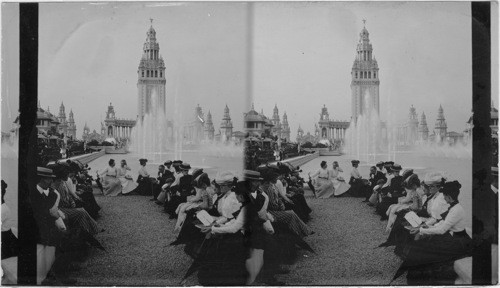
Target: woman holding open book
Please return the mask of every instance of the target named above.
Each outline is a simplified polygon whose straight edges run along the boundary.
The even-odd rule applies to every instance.
[[[444,199],[443,195],[439,191],[442,187],[444,183],[444,179],[442,174],[438,172],[433,172],[425,175],[424,179],[421,183],[424,193],[422,200],[423,204],[421,209],[414,211],[427,226],[432,225],[442,218],[440,214],[446,211],[448,205]],[[399,255],[403,251],[406,244],[414,238],[404,226],[409,225],[408,221],[405,219],[405,215],[410,211],[407,210],[402,210],[396,213],[397,217],[394,223],[387,241],[378,247],[383,247],[396,245],[395,253]]]
[[[420,180],[416,174],[412,174],[404,180],[403,185],[406,192],[406,196],[399,199],[398,204],[392,204],[388,209],[386,213],[389,218],[387,223],[386,232],[390,232],[395,221],[397,216],[395,213],[406,209],[412,211],[419,211],[422,207],[422,200],[420,196],[417,191],[417,188],[420,187]]]
[[[442,191],[445,200],[449,205],[448,210],[441,214],[442,220],[431,226],[423,224],[419,227],[407,227],[411,234],[416,235],[414,241],[408,245],[409,248],[404,256],[404,261],[400,269],[408,269],[410,278],[413,271],[421,271],[425,266],[437,263],[448,264],[454,265],[452,261],[462,258],[467,257],[470,251],[470,247],[471,239],[465,230],[466,225],[465,216],[465,211],[458,201],[461,185],[458,181],[451,181],[444,184]]]

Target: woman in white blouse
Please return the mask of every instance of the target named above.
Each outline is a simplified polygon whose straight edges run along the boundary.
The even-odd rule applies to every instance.
[[[126,194],[131,192],[137,187],[137,183],[133,181],[133,179],[131,175],[129,175],[127,171],[131,171],[130,167],[127,164],[126,160],[121,160],[121,165],[118,169],[118,177],[122,186],[122,194]]]
[[[328,198],[333,195],[334,190],[333,189],[333,183],[331,180],[331,172],[327,169],[327,165],[326,161],[322,161],[320,165],[321,167],[317,172],[312,175],[308,175],[312,178],[316,178],[314,182],[314,186],[316,193],[316,197],[319,198]]]
[[[410,267],[410,269],[417,269],[412,267],[421,266],[426,264],[441,263],[451,263],[453,266],[453,261],[462,258],[467,257],[470,252],[470,247],[471,239],[465,231],[466,226],[465,211],[458,201],[461,185],[458,181],[451,181],[444,184],[442,191],[445,200],[449,205],[448,210],[442,214],[442,220],[431,226],[424,224],[420,227],[414,228],[409,228],[411,234],[417,234],[414,242],[408,244],[409,248],[407,254],[403,257],[405,260],[401,267]]]
[[[103,181],[104,195],[107,196],[116,196],[121,193],[122,189],[121,183],[119,179],[118,178],[118,170],[115,166],[115,162],[114,159],[110,159],[108,163],[110,165],[100,173],[104,180]]]
[[[340,173],[344,172],[343,171],[340,167],[338,162],[334,161],[332,165],[331,175],[331,179],[333,184],[334,190],[334,196],[339,196],[348,191],[350,187],[350,185],[346,183],[344,179],[341,177]]]

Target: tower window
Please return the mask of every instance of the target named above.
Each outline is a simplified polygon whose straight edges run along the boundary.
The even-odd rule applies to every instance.
[[[365,80],[367,77],[367,73],[368,72],[364,71],[364,76]]]
[[[361,70],[360,75],[360,79],[363,79],[363,72]]]
[[[160,78],[162,78],[162,71],[160,71]]]
[[[374,72],[374,78],[378,77],[376,76],[376,72]]]
[[[372,79],[371,78],[371,71],[369,71],[368,74],[368,78]]]
[[[147,70],[147,77],[149,77],[149,70]]]
[[[355,77],[357,80],[358,76],[358,72],[355,72]]]
[[[144,70],[142,70],[142,77],[144,77]]]
[[[159,71],[155,70],[155,77],[158,77],[158,72]]]

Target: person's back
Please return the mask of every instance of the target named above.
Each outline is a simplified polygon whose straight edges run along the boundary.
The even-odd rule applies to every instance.
[[[179,185],[181,196],[181,197],[185,198],[188,196],[192,195],[193,188],[192,181],[192,175],[187,174],[187,175],[182,176],[179,181]]]
[[[391,193],[393,197],[398,197],[402,196],[402,191],[404,191],[402,184],[404,180],[402,176],[398,175],[397,175],[391,180],[390,189],[390,193]]]

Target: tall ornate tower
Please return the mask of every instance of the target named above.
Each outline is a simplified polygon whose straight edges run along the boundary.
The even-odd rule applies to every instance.
[[[214,139],[214,135],[215,129],[213,124],[211,112],[209,111],[207,115],[207,119],[205,123],[204,131],[205,135],[204,139],[210,141],[211,141]]]
[[[447,125],[446,120],[445,120],[442,106],[440,105],[438,110],[438,114],[434,130],[435,133],[437,138],[435,139],[439,142],[441,142],[446,138],[447,132]]]
[[[87,123],[85,123],[83,130],[82,138],[85,142],[87,140],[89,133],[90,135],[90,130],[88,126],[87,127]]]
[[[379,113],[379,72],[378,63],[372,53],[373,49],[369,39],[369,34],[367,30],[364,26],[360,34],[359,42],[357,46],[357,53],[352,68],[351,75],[352,79],[351,83],[352,119],[356,122],[358,116],[364,114],[366,109],[374,109],[378,115]],[[369,97],[366,100],[365,97]]]
[[[424,112],[422,112],[421,118],[418,130],[419,138],[419,140],[424,141],[425,141],[428,139],[429,131],[426,121],[426,117]]]
[[[72,139],[76,139],[76,126],[74,120],[74,115],[72,111],[73,110],[70,110],[68,124],[68,129],[67,127],[68,133],[68,137],[71,137]]]
[[[65,111],[65,107],[63,103],[62,102],[59,110],[58,121],[60,122],[59,127],[59,132],[62,133],[66,136],[68,131],[67,132],[68,125],[66,119]]]
[[[411,145],[415,143],[417,141],[418,137],[418,117],[415,109],[412,104],[410,108],[407,125],[407,143]]]
[[[276,103],[275,106],[273,110],[273,115],[271,121],[272,124],[274,125],[271,130],[273,136],[278,136],[278,138],[281,138],[281,129],[282,131],[280,120],[278,109]]]
[[[163,110],[165,113],[166,105],[166,94],[165,87],[166,83],[165,74],[165,67],[163,59],[159,53],[159,43],[156,42],[156,34],[151,22],[151,26],[147,32],[147,39],[143,46],[143,54],[138,67],[138,81],[137,85],[138,89],[138,116],[141,121],[145,115],[151,113],[153,108]]]
[[[303,137],[304,132],[299,123],[299,127],[297,131],[297,137],[296,141],[298,142],[302,142],[301,141]]]
[[[232,136],[232,133],[233,125],[230,117],[229,110],[227,103],[224,110],[224,115],[220,126],[221,134],[221,140],[224,142],[230,140]]]
[[[319,124],[319,128],[321,131],[320,137],[325,139],[329,139],[330,138],[328,126],[329,126],[330,119],[329,118],[329,114],[327,110],[326,105],[324,105],[324,106],[321,110]]]
[[[281,134],[281,136],[284,140],[285,138],[287,142],[290,142],[290,128],[288,123],[286,111],[283,116],[282,129]]]
[[[114,137],[116,136],[114,132],[115,132],[113,128],[114,121],[116,117],[115,116],[114,108],[112,105],[112,103],[110,103],[106,112],[105,124],[107,128],[107,132],[105,134],[106,137]]]

